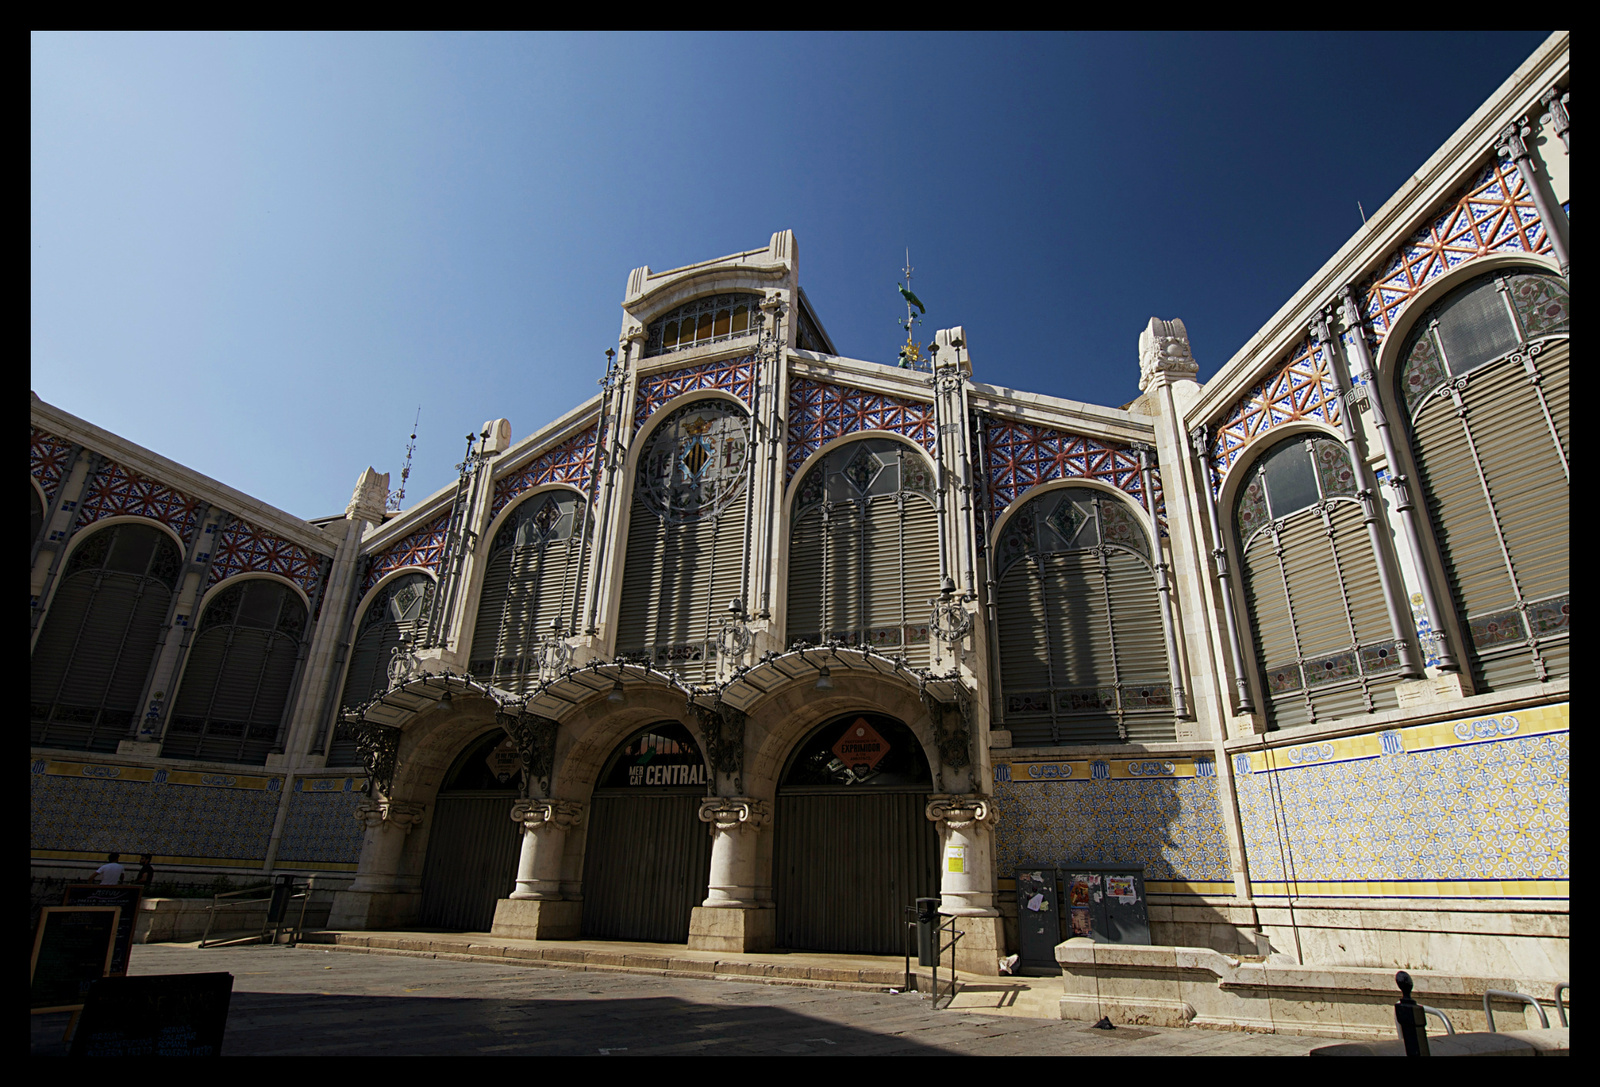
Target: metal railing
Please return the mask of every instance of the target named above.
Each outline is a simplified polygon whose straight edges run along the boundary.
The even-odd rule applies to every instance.
[[[306,878],[303,882],[290,878],[278,882],[213,895],[213,902],[207,909],[207,923],[198,948],[205,948],[249,942],[278,943],[285,932],[289,937],[288,944],[296,944],[304,930],[304,919],[315,878]],[[268,904],[260,932],[244,937],[233,935],[210,942],[210,933],[221,905],[247,905],[262,902]],[[291,903],[296,899],[301,900],[298,919],[292,924],[287,921]],[[223,899],[235,900],[224,904]]]
[[[1431,1006],[1419,1005],[1425,1014],[1439,1019],[1444,1025],[1447,1035],[1454,1035],[1456,1032],[1452,1022],[1446,1013],[1442,1010]],[[1401,1041],[1405,1041],[1404,1031],[1397,1023],[1397,1033]]]
[[[1495,1032],[1494,1016],[1491,1006],[1491,997],[1495,997],[1518,1000],[1533,1007],[1537,1012],[1543,1029],[1549,1029],[1549,1022],[1543,1008],[1535,998],[1519,992],[1493,989],[1488,989],[1484,991],[1483,1006],[1489,1032]]]
[[[1570,989],[1570,985],[1564,982],[1555,984],[1553,992],[1553,999],[1558,1018],[1563,1029],[1569,1026],[1565,1007],[1562,1000],[1562,992]]]
[[[936,951],[932,968],[932,1006],[937,1010],[939,997],[939,965],[946,950],[951,952],[949,999],[946,1003],[946,1009],[952,1004],[958,988],[955,947],[964,934],[955,928],[956,918],[952,916],[934,929],[934,939]],[[919,926],[917,906],[905,906],[905,912],[911,916],[905,923],[905,945],[904,992],[913,989],[913,978],[910,966],[911,943]],[[942,943],[942,935],[948,932],[951,937],[949,943]]]

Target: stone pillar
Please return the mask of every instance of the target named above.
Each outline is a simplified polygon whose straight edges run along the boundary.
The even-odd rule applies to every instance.
[[[517,801],[509,814],[522,836],[515,887],[509,897],[498,902],[491,931],[494,935],[522,939],[575,939],[579,932],[581,902],[563,899],[559,885],[568,832],[581,822],[584,804],[569,800],[536,799]]]
[[[1533,128],[1524,118],[1508,125],[1499,134],[1496,141],[1496,150],[1499,155],[1512,161],[1523,177],[1544,225],[1563,276],[1570,279],[1570,258],[1567,218],[1550,191],[1546,175],[1537,170],[1525,138],[1533,134]]]
[[[941,915],[959,917],[956,928],[962,935],[954,950],[957,969],[988,976],[998,976],[998,963],[1004,952],[1003,921],[993,903],[993,892],[988,887],[992,863],[993,829],[999,818],[990,796],[975,793],[963,795],[940,794],[932,797],[926,808],[926,817],[935,823],[940,833]]]
[[[420,804],[380,798],[367,799],[358,804],[353,816],[363,825],[365,831],[356,877],[348,889],[336,893],[328,924],[330,929],[375,929],[413,923],[420,900],[420,892],[400,890],[398,877],[402,852],[407,835],[422,822],[424,808]]]
[[[699,819],[707,824],[713,840],[708,894],[703,904],[692,911],[688,948],[696,950],[743,952],[770,949],[776,939],[773,904],[760,901],[755,886],[758,834],[772,820],[771,805],[764,800],[736,797],[708,797],[700,804]]]

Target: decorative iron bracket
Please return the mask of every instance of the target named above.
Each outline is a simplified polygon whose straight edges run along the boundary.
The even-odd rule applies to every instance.
[[[508,734],[522,759],[524,770],[523,794],[529,796],[536,781],[541,792],[548,793],[554,762],[554,752],[559,724],[556,720],[503,708],[495,713],[496,723]]]
[[[693,701],[689,703],[700,724],[706,747],[706,755],[713,771],[734,777],[736,791],[742,791],[742,776],[746,715],[743,711],[719,701],[710,708]]]
[[[971,715],[970,700],[964,688],[957,683],[957,703],[953,705],[939,700],[923,686],[919,692],[934,727],[936,744],[942,764],[953,769],[963,769],[970,765]],[[959,719],[953,724],[949,718],[953,711]]]
[[[402,732],[399,728],[377,724],[352,714],[342,718],[336,731],[340,737],[353,739],[367,775],[362,791],[369,798],[378,795],[387,796],[392,785],[398,762],[398,754]]]

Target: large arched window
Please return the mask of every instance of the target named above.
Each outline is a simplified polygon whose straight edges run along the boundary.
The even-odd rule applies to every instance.
[[[1242,558],[1244,589],[1270,727],[1281,728],[1396,707],[1392,686],[1400,677],[1400,658],[1389,622],[1380,576],[1357,496],[1357,479],[1344,444],[1328,436],[1298,435],[1277,443],[1250,466],[1235,503],[1235,521]]]
[[[874,437],[837,446],[813,465],[801,480],[795,498],[789,555],[786,644],[835,640],[851,645],[868,645],[891,655],[906,656],[915,667],[929,665],[929,605],[939,592],[938,524],[934,506],[932,468],[924,456],[900,441]]]
[[[400,576],[382,589],[368,605],[350,654],[350,662],[339,704],[342,709],[358,705],[389,687],[388,671],[394,649],[403,641],[412,645],[424,629],[435,588],[434,580],[419,572]],[[359,765],[353,738],[333,738],[326,765],[335,766]]]
[[[263,764],[268,754],[281,750],[281,739],[307,626],[307,608],[291,588],[269,579],[251,578],[223,588],[209,601],[200,619],[162,747],[164,756]]]
[[[1495,689],[1569,673],[1569,632],[1569,292],[1558,276],[1513,270],[1479,277],[1451,292],[1422,316],[1405,346],[1397,376],[1398,389],[1409,418],[1409,436],[1477,690]]]
[[[695,683],[714,678],[716,665],[715,639],[731,599],[742,596],[745,570],[746,480],[749,452],[747,416],[739,406],[719,398],[695,402],[673,412],[649,436],[639,458],[630,520],[616,641],[618,655],[649,661],[657,669],[676,671]]]
[[[122,522],[90,534],[70,557],[31,658],[31,741],[38,745],[114,752],[121,740],[132,735],[142,710],[140,701],[183,563],[179,548],[165,532],[143,525]]]
[[[500,688],[520,694],[539,679],[537,651],[542,637],[549,636],[557,619],[570,635],[572,610],[582,591],[581,553],[584,499],[568,490],[535,496],[517,505],[494,538],[485,572],[473,638],[470,669],[475,676]]]
[[[1167,741],[1176,739],[1171,678],[1149,538],[1135,515],[1122,500],[1091,488],[1069,487],[1044,493],[1026,503],[1006,524],[994,551],[998,577],[996,596],[1003,721],[1017,746]]]
[[[761,294],[735,293],[708,296],[685,304],[648,325],[645,353],[648,357],[753,335],[759,331],[760,323],[759,305]]]

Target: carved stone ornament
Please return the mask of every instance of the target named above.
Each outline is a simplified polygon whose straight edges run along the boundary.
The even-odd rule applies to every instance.
[[[535,715],[501,710],[495,714],[496,723],[509,735],[520,756],[527,775],[525,783],[538,782],[542,790],[548,791],[550,775],[553,769],[555,745],[559,726],[555,720]]]
[[[742,773],[746,714],[742,711],[721,702],[710,708],[691,701],[690,708],[697,716],[705,743],[707,759],[713,771],[737,777]]]
[[[565,832],[574,828],[581,822],[584,806],[580,801],[539,799],[518,801],[510,812],[511,821],[518,824],[520,833],[547,831]]]
[[[1192,356],[1185,326],[1181,319],[1163,320],[1152,317],[1146,330],[1140,334],[1139,349],[1141,372],[1139,387],[1143,392],[1157,374],[1165,374],[1174,380],[1198,373],[1198,365]]]
[[[359,802],[354,812],[354,817],[364,828],[371,829],[386,826],[407,834],[422,822],[424,807],[419,804],[380,798],[369,799]]]
[[[370,465],[359,477],[346,512],[346,518],[378,524],[383,522],[389,494],[389,473],[378,474]]]
[[[399,643],[391,650],[391,655],[387,670],[390,688],[397,688],[407,680],[420,673],[421,665],[412,642],[402,632]]]
[[[1524,138],[1532,134],[1532,129],[1525,119],[1511,122],[1497,135],[1496,148],[1498,154],[1521,165],[1523,160],[1531,158]]]
[[[943,766],[953,769],[961,769],[970,765],[970,710],[964,690],[957,696],[959,704],[954,705],[940,701],[924,688],[921,692],[922,700],[934,727],[935,739]]]
[[[927,804],[925,817],[936,823],[945,823],[950,830],[967,830],[980,823],[992,827],[998,824],[999,814],[990,797],[985,794],[964,795],[936,795]]]
[[[702,800],[698,814],[700,820],[709,824],[713,835],[750,831],[757,832],[770,823],[772,816],[770,804],[766,801],[742,797],[710,797]]]
[[[354,714],[343,718],[338,726],[337,735],[352,739],[368,776],[362,792],[370,798],[375,792],[385,795],[389,792],[397,766],[397,758],[402,733],[400,729],[367,721]]]

